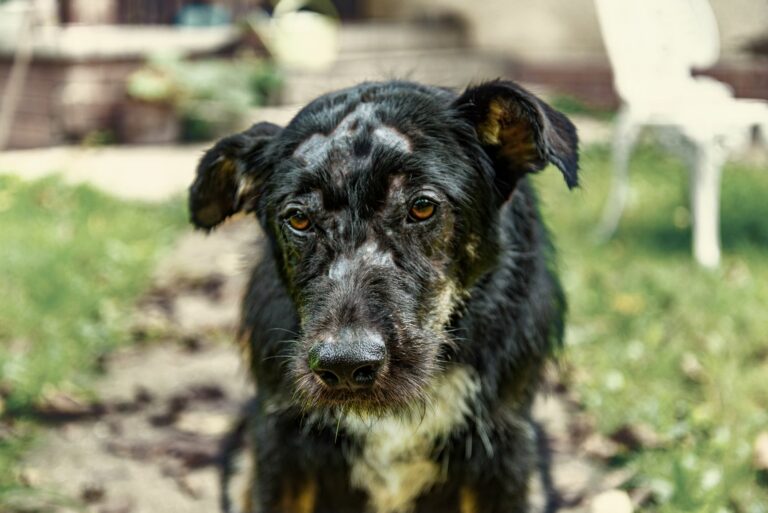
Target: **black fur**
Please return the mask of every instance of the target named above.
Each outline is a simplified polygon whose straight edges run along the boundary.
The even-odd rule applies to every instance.
[[[252,511],[264,513],[335,513],[373,511],[366,489],[350,480],[350,467],[364,452],[367,436],[348,428],[345,418],[360,417],[375,425],[378,419],[402,418],[404,425],[434,408],[431,386],[456,368],[475,378],[480,390],[471,395],[465,420],[430,442],[429,458],[441,467],[440,478],[420,492],[403,510],[419,512],[527,512],[527,482],[535,463],[536,446],[529,412],[545,363],[562,341],[565,299],[553,268],[553,252],[526,174],[555,163],[570,187],[577,185],[578,152],[575,128],[565,117],[513,82],[497,81],[470,88],[459,96],[442,89],[397,81],[365,84],[318,98],[301,111],[286,128],[260,123],[244,133],[223,139],[203,157],[189,195],[192,221],[207,230],[241,209],[256,214],[268,241],[255,267],[244,301],[241,340],[258,387],[252,422],[256,464]],[[382,337],[387,352],[373,386],[362,390],[329,387],[310,369],[309,349],[325,344],[346,344],[363,332]],[[434,214],[423,222],[408,213],[416,198],[424,198],[435,207]],[[292,218],[310,219],[309,228],[291,228]]]

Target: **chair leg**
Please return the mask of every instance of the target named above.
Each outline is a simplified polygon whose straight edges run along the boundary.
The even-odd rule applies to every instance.
[[[610,191],[597,232],[598,239],[606,240],[614,235],[628,199],[629,187],[628,166],[630,157],[640,131],[640,125],[636,124],[627,110],[623,109],[619,113],[617,117],[612,146],[612,155],[613,177]]]
[[[722,168],[726,155],[725,150],[710,142],[706,144],[701,144],[697,146],[693,165],[690,169],[690,178],[691,200],[693,219],[693,250],[694,256],[698,263],[707,268],[715,268],[719,266],[721,253],[720,246],[720,192]]]

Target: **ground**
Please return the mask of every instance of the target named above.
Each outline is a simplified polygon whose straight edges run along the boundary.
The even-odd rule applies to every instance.
[[[30,484],[57,495],[29,498],[28,506],[39,505],[41,500],[54,511],[68,511],[85,502],[87,511],[103,513],[216,512],[218,496],[216,457],[220,439],[228,432],[251,389],[234,344],[221,342],[232,338],[236,325],[239,298],[245,283],[246,255],[258,230],[250,219],[242,219],[229,223],[208,237],[196,232],[185,235],[157,269],[154,284],[137,307],[134,330],[169,340],[117,351],[105,361],[105,377],[94,386],[100,391],[98,404],[80,404],[63,398],[50,409],[47,434],[25,460],[23,472]],[[548,435],[553,452],[553,479],[564,501],[563,512],[580,511],[594,493],[615,485],[621,474],[606,475],[596,463],[576,448],[584,434],[579,430],[577,408],[564,389],[553,383],[548,393],[541,396],[536,406],[536,417]],[[232,488],[242,487],[243,472],[239,473],[240,479]]]
[[[554,452],[554,476],[564,500],[560,511],[627,512],[627,496],[639,511],[661,513],[766,513],[768,501],[768,395],[764,384],[768,363],[768,320],[763,309],[768,302],[768,223],[768,176],[764,160],[729,164],[724,173],[722,221],[724,257],[722,268],[713,272],[698,268],[690,257],[690,217],[684,168],[680,161],[653,147],[641,146],[632,162],[633,194],[615,239],[599,246],[591,239],[609,183],[609,151],[604,144],[605,124],[593,130],[578,122],[584,144],[582,189],[568,193],[558,173],[545,171],[535,179],[544,212],[557,242],[562,277],[570,300],[567,348],[536,409]],[[78,510],[79,503],[92,512],[216,511],[215,445],[250,391],[231,340],[253,232],[243,219],[227,225],[209,237],[182,230],[185,224],[182,200],[170,200],[175,233],[184,233],[154,271],[154,276],[125,307],[132,322],[126,344],[95,359],[102,377],[87,384],[94,396],[71,395],[66,387],[43,390],[35,416],[21,421],[38,427],[16,477],[29,487],[6,490],[0,450],[0,510],[41,511]],[[27,178],[40,175],[40,160],[69,164],[59,168],[67,182],[87,181],[124,198],[135,198],[144,187],[155,201],[183,192],[202,148],[73,149],[10,153],[0,156],[0,167]],[[92,244],[119,270],[130,254],[125,243],[97,246],[97,237],[117,236],[96,219],[67,211],[75,205],[97,205],[108,214],[139,209],[133,203],[94,198],[90,192],[30,186],[36,194],[11,224],[8,215],[21,200],[0,186],[0,226],[20,226],[45,209],[49,225],[22,225],[57,242],[51,251],[71,251],[66,242],[80,223],[88,228],[82,243]],[[75,253],[79,267],[64,260],[52,274],[50,266],[34,275],[46,283],[68,274],[78,278],[106,272]],[[164,208],[121,220],[127,225],[170,217]],[[25,342],[0,322],[0,340],[10,334],[11,353],[24,354]],[[0,449],[15,436],[7,412],[0,419]],[[19,240],[11,239],[20,266],[46,252],[18,249]],[[115,307],[98,303],[89,314],[108,322]],[[1,380],[12,365],[3,360],[0,364],[0,411],[7,393]],[[13,234],[0,228],[0,243],[7,243]],[[83,294],[68,306],[88,306]],[[145,187],[155,179],[168,187]],[[598,491],[622,490],[595,498]],[[93,323],[82,327],[92,336]]]

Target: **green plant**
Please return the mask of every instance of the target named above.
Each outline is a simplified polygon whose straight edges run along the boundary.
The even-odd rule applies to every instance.
[[[611,120],[615,113],[607,109],[589,105],[581,100],[572,96],[564,94],[558,94],[551,99],[551,105],[556,109],[568,115],[577,115],[591,117],[600,120]]]
[[[557,172],[543,173],[538,178],[545,214],[556,237],[570,309],[565,357],[572,372],[572,385],[605,436],[622,426],[644,424],[657,434],[662,447],[642,447],[622,453],[613,463],[625,467],[635,476],[629,486],[649,490],[652,498],[639,511],[662,513],[768,513],[768,490],[752,463],[752,446],[758,434],[768,426],[768,317],[764,311],[768,301],[768,203],[768,175],[765,168],[732,163],[725,167],[722,194],[723,265],[716,273],[699,268],[691,256],[687,174],[683,162],[651,146],[638,149],[631,162],[633,197],[613,241],[599,246],[591,240],[610,184],[610,154],[606,147],[589,147],[582,153],[583,188],[569,194]]]
[[[120,201],[86,186],[68,186],[56,177],[28,183],[10,175],[0,175],[0,362],[0,511],[4,511],[4,497],[19,492],[18,476],[13,468],[37,429],[29,414],[47,390],[88,395],[88,386],[95,372],[98,357],[118,346],[130,342],[129,323],[131,307],[148,285],[153,264],[187,223],[180,197],[162,204]]]
[[[186,61],[170,55],[157,55],[152,57],[147,65],[133,74],[128,80],[127,89],[129,96],[142,101],[169,104],[174,107],[182,122],[182,135],[185,140],[206,140],[235,129],[242,123],[244,115],[252,108],[266,103],[282,83],[274,67],[266,61],[253,58],[241,58],[233,60],[212,60]]]

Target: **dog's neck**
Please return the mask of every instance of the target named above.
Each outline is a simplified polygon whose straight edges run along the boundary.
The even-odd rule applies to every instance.
[[[455,365],[436,377],[426,393],[426,404],[421,414],[401,415],[391,415],[380,417],[349,415],[341,419],[341,425],[347,434],[360,439],[361,450],[357,453],[350,455],[350,473],[352,485],[369,493],[371,509],[377,513],[396,513],[407,511],[415,499],[425,490],[444,479],[444,470],[434,456],[435,447],[442,441],[466,428],[472,413],[471,407],[480,391],[480,380],[468,367]]]

